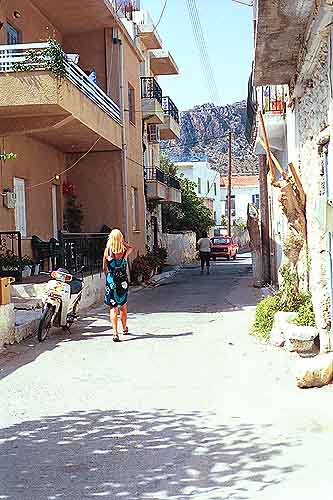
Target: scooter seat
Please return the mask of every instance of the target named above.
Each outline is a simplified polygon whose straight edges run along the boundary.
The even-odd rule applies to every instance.
[[[71,291],[71,295],[75,295],[79,293],[82,289],[83,286],[82,281],[73,277],[72,281],[68,284],[70,284]]]

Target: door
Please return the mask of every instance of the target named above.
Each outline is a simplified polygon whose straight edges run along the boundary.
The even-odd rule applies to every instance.
[[[26,195],[25,180],[20,178],[14,178],[14,191],[16,196],[15,215],[15,220],[16,230],[21,232],[21,237],[26,237],[27,235],[26,207]]]
[[[153,228],[153,246],[157,248],[158,248],[158,220],[156,216],[152,216],[154,217],[151,217],[151,220]]]
[[[53,231],[53,237],[58,240],[58,195],[57,197],[58,186],[56,185],[52,185],[52,211]]]
[[[19,31],[14,28],[11,24],[7,23],[6,25],[7,37],[7,44],[10,45],[16,45],[20,43],[20,35]]]

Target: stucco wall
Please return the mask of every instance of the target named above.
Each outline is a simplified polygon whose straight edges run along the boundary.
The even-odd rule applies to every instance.
[[[14,151],[17,155],[17,159],[2,163],[1,169],[2,173],[0,184],[1,193],[6,188],[13,190],[13,177],[24,178],[26,185],[27,237],[30,237],[35,234],[39,236],[43,239],[48,239],[53,235],[52,214],[52,183],[45,184],[38,187],[31,188],[37,184],[48,180],[53,177],[60,171],[64,169],[64,155],[60,152],[50,146],[24,136],[13,136],[3,138],[2,145],[3,150],[8,151]],[[15,230],[15,210],[5,208],[2,202],[0,208],[0,230]],[[58,224],[60,229],[62,225],[62,196],[61,189],[59,189]],[[24,250],[28,252],[30,245],[30,241],[26,242]]]
[[[6,0],[1,2],[0,11],[0,19],[2,20],[7,19],[12,26],[20,32],[21,36],[21,43],[28,43],[45,41],[50,37],[55,37],[60,41],[62,41],[62,37],[60,33],[57,29],[29,0],[15,0],[15,3],[11,0]],[[3,28],[0,32],[0,43],[4,44],[7,43],[6,34],[6,30]],[[13,15],[14,10],[20,11],[21,17],[18,19],[14,18]]]
[[[300,266],[303,282],[306,282],[308,272],[309,270],[310,284],[316,315],[317,325],[320,328],[329,328],[331,323],[330,302],[330,292],[328,285],[327,265],[328,257],[326,239],[319,217],[318,202],[319,196],[324,194],[325,187],[322,164],[322,159],[318,151],[318,142],[320,131],[328,125],[329,97],[329,85],[327,69],[327,44],[325,40],[317,57],[317,64],[312,75],[311,79],[305,89],[304,95],[297,104],[296,111],[296,130],[299,155],[299,167],[303,185],[307,198],[306,206],[309,256],[310,262],[307,262],[305,252],[303,252],[302,266]]]
[[[162,237],[163,246],[167,248],[168,253],[168,257],[167,262],[171,265],[177,265],[194,261],[196,257],[196,237],[195,233],[191,232],[184,232],[182,233],[164,233]]]

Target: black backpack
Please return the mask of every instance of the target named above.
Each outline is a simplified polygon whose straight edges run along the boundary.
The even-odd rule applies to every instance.
[[[114,282],[117,295],[122,295],[127,291],[129,286],[129,282],[127,274],[127,270],[126,266],[123,265],[124,261],[124,257],[122,257],[121,262],[119,266],[116,265],[113,272],[113,280]]]

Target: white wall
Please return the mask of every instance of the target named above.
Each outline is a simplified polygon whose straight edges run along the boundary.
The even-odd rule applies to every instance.
[[[234,187],[232,189],[232,195],[235,195],[235,218],[242,218],[245,222],[247,219],[247,209],[248,203],[252,203],[252,196],[258,194],[259,194],[259,184],[258,186]],[[226,201],[227,195],[227,188],[221,188],[221,204],[222,212],[225,216]]]
[[[220,224],[222,212],[220,182],[220,173],[217,171],[212,169],[208,161],[197,161],[192,162],[177,162],[176,164],[179,174],[183,174],[188,179],[196,183],[195,190],[196,194],[201,198],[209,198],[213,200],[213,211],[216,212],[216,218],[217,224]],[[201,178],[201,192],[199,192],[198,185],[198,179]],[[209,181],[210,190],[208,191],[207,181]],[[216,185],[216,196],[214,189],[214,182]]]
[[[193,262],[196,258],[196,236],[194,232],[184,232],[180,233],[164,233],[162,237],[164,245],[167,249],[168,253],[167,263],[170,265],[179,265],[185,263]]]

